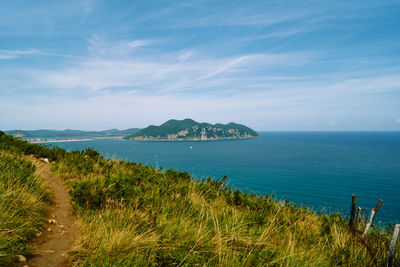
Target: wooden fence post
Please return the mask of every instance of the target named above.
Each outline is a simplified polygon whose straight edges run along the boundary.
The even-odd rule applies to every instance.
[[[349,222],[349,226],[351,230],[354,230],[355,222],[354,224],[355,217],[356,201],[356,195],[354,194],[352,194],[352,199],[351,210]]]
[[[358,227],[359,222],[360,224],[361,216],[361,209],[359,206],[358,209],[355,223],[356,227],[357,229]]]
[[[384,200],[380,199],[377,204],[375,208],[374,207],[375,213],[376,214],[378,212],[383,201]]]
[[[396,224],[394,228],[393,234],[389,249],[387,256],[386,262],[386,266],[388,267],[392,267],[394,254],[397,241],[400,229],[400,224]]]
[[[378,212],[383,201],[381,200],[379,200],[375,208],[371,210],[371,214],[368,222],[366,226],[365,230],[363,234],[363,237],[365,237],[368,231],[371,226],[374,219],[377,213]]]
[[[375,216],[375,212],[373,208],[371,211],[371,214],[368,222],[365,229],[363,235],[361,236],[365,237],[368,231],[372,224],[373,220]]]

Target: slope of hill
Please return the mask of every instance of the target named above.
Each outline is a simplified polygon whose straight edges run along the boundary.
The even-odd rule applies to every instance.
[[[92,149],[69,152],[61,149],[31,144],[0,133],[0,151],[5,150],[9,153],[31,154],[41,157],[48,157],[53,163],[53,169],[69,187],[75,213],[80,220],[81,234],[76,246],[68,255],[74,266],[273,266],[383,266],[387,255],[393,226],[383,229],[375,227],[364,236],[361,231],[350,232],[348,221],[338,214],[318,215],[308,208],[295,206],[289,202],[279,201],[268,195],[249,194],[231,188],[225,183],[226,177],[215,181],[209,178],[198,180],[185,173],[174,170],[162,170],[136,163],[106,159]],[[2,240],[2,235],[19,238],[12,229],[9,213],[21,207],[6,195],[0,205],[0,255],[0,261],[8,253],[7,240]],[[6,187],[0,187],[0,196],[14,185],[23,193],[33,184],[20,185],[6,179]],[[24,172],[24,166],[18,163],[10,173],[7,163],[7,168],[0,168],[1,177],[12,177],[13,173]],[[19,212],[21,219],[15,222],[33,223],[36,219],[25,212]],[[394,259],[395,265],[400,261],[400,250],[396,249]],[[356,228],[364,229],[367,221],[365,217]],[[22,173],[15,176],[19,179],[25,177]],[[17,243],[16,249],[24,248]],[[22,245],[27,240],[19,240]]]
[[[258,136],[258,135],[255,131],[244,125],[234,123],[230,123],[225,125],[219,123],[214,125],[207,123],[199,123],[191,119],[185,119],[183,120],[170,120],[159,126],[151,125],[139,131],[132,135],[126,137],[126,139],[139,140],[208,140],[231,139],[239,139],[254,138]]]
[[[35,172],[35,166],[19,152],[19,148],[13,146],[21,144],[0,132],[0,266],[13,266],[20,261],[24,261],[31,256],[33,252],[31,244],[34,238],[41,233],[45,224],[46,210],[51,201],[51,196],[47,190],[44,182]]]

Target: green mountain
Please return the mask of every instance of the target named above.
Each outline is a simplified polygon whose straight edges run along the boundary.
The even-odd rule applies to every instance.
[[[125,139],[138,140],[208,140],[231,139],[241,139],[254,138],[258,136],[257,132],[244,125],[234,123],[224,124],[219,123],[214,125],[209,123],[199,123],[191,119],[177,120],[172,119],[159,126],[151,125],[125,138]]]
[[[107,137],[114,137],[131,135],[135,133],[140,130],[137,128],[132,128],[124,130],[113,129],[101,131],[92,131],[70,130],[71,129],[63,130],[17,130],[5,131],[5,133],[18,137],[22,137],[24,139],[73,139],[75,138],[80,139],[84,138]]]

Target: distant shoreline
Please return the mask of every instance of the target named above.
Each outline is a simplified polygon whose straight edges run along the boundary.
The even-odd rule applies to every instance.
[[[154,142],[161,141],[161,142],[166,141],[178,141],[176,142],[183,141],[212,141],[231,140],[242,140],[258,138],[258,136],[251,136],[253,137],[234,138],[230,137],[222,138],[209,138],[205,139],[197,138],[170,138],[172,139],[164,138],[138,138],[138,137],[127,139],[125,140],[134,141],[150,141]]]
[[[66,139],[64,140],[43,140],[29,141],[27,142],[34,143],[50,143],[67,142],[72,142],[87,141],[94,140],[92,139]]]

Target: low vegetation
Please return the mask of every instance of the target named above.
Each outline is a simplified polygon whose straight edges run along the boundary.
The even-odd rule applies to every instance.
[[[348,222],[338,215],[320,216],[305,208],[300,208],[290,203],[278,202],[270,197],[244,193],[238,190],[233,190],[225,185],[225,178],[218,180],[205,179],[200,181],[193,179],[189,174],[171,170],[164,171],[139,164],[105,159],[95,151],[88,149],[82,152],[73,152],[54,165],[54,169],[70,186],[75,209],[82,220],[83,234],[78,247],[70,256],[76,265],[90,266],[109,265],[172,265],[270,266],[336,266],[340,265],[367,266],[383,264],[386,256],[390,234],[376,228],[368,237],[372,242],[362,241],[348,230]]]
[[[76,213],[81,222],[81,236],[77,246],[69,255],[72,264],[82,266],[146,266],[150,265],[207,266],[362,266],[384,265],[391,234],[390,226],[387,230],[374,228],[364,240],[349,231],[348,222],[338,214],[324,215],[317,215],[312,211],[287,202],[279,202],[268,195],[263,196],[243,193],[239,190],[233,190],[225,184],[225,177],[216,181],[209,178],[201,180],[193,179],[189,174],[172,170],[163,170],[135,163],[105,159],[98,153],[90,148],[83,151],[67,152],[55,149],[42,148],[41,155],[47,153],[55,159],[53,170],[68,184]],[[397,250],[396,260],[400,254]]]
[[[2,149],[0,152],[0,266],[5,266],[16,263],[20,260],[30,256],[32,253],[30,242],[40,231],[44,225],[47,205],[50,203],[50,196],[47,192],[42,180],[35,174],[35,167],[31,162],[25,159],[19,154],[6,151]]]
[[[0,131],[0,150],[5,151],[12,152],[17,155],[32,155],[38,158],[47,158],[51,161],[61,160],[67,154],[65,150],[57,147],[51,148],[37,144],[32,144],[25,141],[21,139],[15,138]]]

